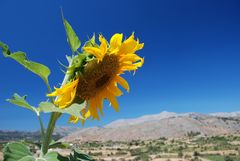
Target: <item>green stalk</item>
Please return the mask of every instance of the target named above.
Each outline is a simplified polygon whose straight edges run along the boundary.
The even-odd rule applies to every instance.
[[[50,120],[48,124],[47,131],[46,129],[46,134],[44,135],[44,139],[42,143],[42,146],[41,151],[44,156],[48,151],[49,145],[52,139],[52,135],[58,118],[61,116],[61,113],[55,112],[54,111],[51,115]],[[63,80],[62,85],[62,87],[65,83],[66,84],[69,79],[70,75],[68,74],[66,74]],[[69,68],[72,64],[72,62],[69,62]],[[54,103],[53,99],[51,99],[52,103]],[[49,85],[48,88],[49,89],[50,89]]]
[[[44,141],[44,137],[45,133],[44,128],[41,117],[39,116],[41,115],[38,115],[38,119],[40,124],[41,134],[42,143]]]
[[[42,153],[45,154],[48,152],[48,148],[50,143],[52,139],[52,135],[54,130],[57,119],[59,118],[61,114],[57,112],[53,112],[51,115],[50,122],[49,120],[48,126],[45,137],[44,138],[43,144],[42,147]]]

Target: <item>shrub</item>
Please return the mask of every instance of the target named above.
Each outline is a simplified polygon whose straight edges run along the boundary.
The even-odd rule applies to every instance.
[[[183,152],[181,151],[178,152],[178,157],[182,158],[183,156]]]
[[[129,153],[122,151],[118,151],[114,154],[117,155],[127,155]]]
[[[235,161],[229,156],[225,156],[224,159],[224,161]]]
[[[193,156],[196,157],[200,155],[199,152],[195,151],[194,150]]]

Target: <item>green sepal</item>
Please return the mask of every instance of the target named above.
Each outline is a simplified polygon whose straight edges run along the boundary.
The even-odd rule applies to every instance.
[[[79,55],[75,55],[72,59],[71,66],[68,67],[67,70],[66,74],[71,75],[72,75],[72,77],[76,76],[77,73],[81,72],[83,66],[86,59],[86,56],[88,55],[84,54],[77,54]]]
[[[16,93],[14,93],[12,97],[12,98],[6,100],[9,102],[16,105],[21,107],[26,108],[34,112],[38,115],[39,115],[39,113],[36,108],[30,105],[26,100],[26,95],[21,97],[22,96],[20,96]]]
[[[67,59],[69,65],[72,61],[72,56],[70,56],[66,55],[66,59]]]
[[[89,55],[90,54],[83,53],[85,54],[77,52],[79,54],[75,55],[74,55],[70,57],[71,56],[66,56],[67,59],[69,64],[70,64],[67,68],[66,72],[65,73],[67,76],[68,74],[68,79],[69,81],[74,79],[78,77],[80,75],[81,75],[83,69]]]
[[[41,77],[46,84],[48,84],[48,77],[50,74],[50,69],[46,66],[42,64],[28,60],[26,53],[20,51],[12,53],[11,52],[8,47],[7,45],[0,41],[0,47],[2,48],[3,54],[5,57],[14,59],[16,61],[20,64],[24,66],[24,67],[37,75]]]
[[[56,107],[53,103],[47,102],[42,102],[38,105],[40,106],[36,109],[40,112],[48,113],[55,112],[64,113],[84,119],[80,113],[85,107],[85,102],[84,102],[81,104],[77,104],[75,103],[71,105],[68,107],[61,109],[63,108]]]
[[[93,36],[87,41],[85,43],[82,48],[82,51],[84,51],[83,48],[86,47],[99,47],[99,46],[95,41],[95,34],[93,34]]]

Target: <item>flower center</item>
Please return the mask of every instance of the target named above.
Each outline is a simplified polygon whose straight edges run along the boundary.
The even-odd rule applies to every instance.
[[[100,88],[100,87],[104,86],[104,84],[110,80],[110,76],[107,74],[104,75],[99,79],[96,81],[96,88]]]
[[[80,76],[78,85],[76,95],[83,99],[87,100],[93,97],[99,92],[103,90],[108,86],[112,79],[117,73],[119,68],[119,64],[118,59],[116,55],[105,55],[102,61],[98,62],[97,59],[95,59],[89,62],[84,68],[82,76]]]

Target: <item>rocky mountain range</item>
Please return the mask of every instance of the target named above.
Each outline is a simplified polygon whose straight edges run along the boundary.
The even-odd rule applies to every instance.
[[[146,115],[138,118],[128,119],[121,119],[113,122],[103,127],[97,127],[85,128],[79,129],[63,138],[62,141],[70,142],[74,142],[97,141],[106,141],[110,140],[115,141],[123,141],[140,140],[157,139],[161,137],[173,138],[180,137],[186,137],[190,133],[194,133],[200,136],[208,136],[228,134],[233,134],[240,133],[240,112],[224,113],[213,113],[209,114],[193,113],[187,113],[179,114],[171,112],[164,111],[159,114],[150,115]]]

